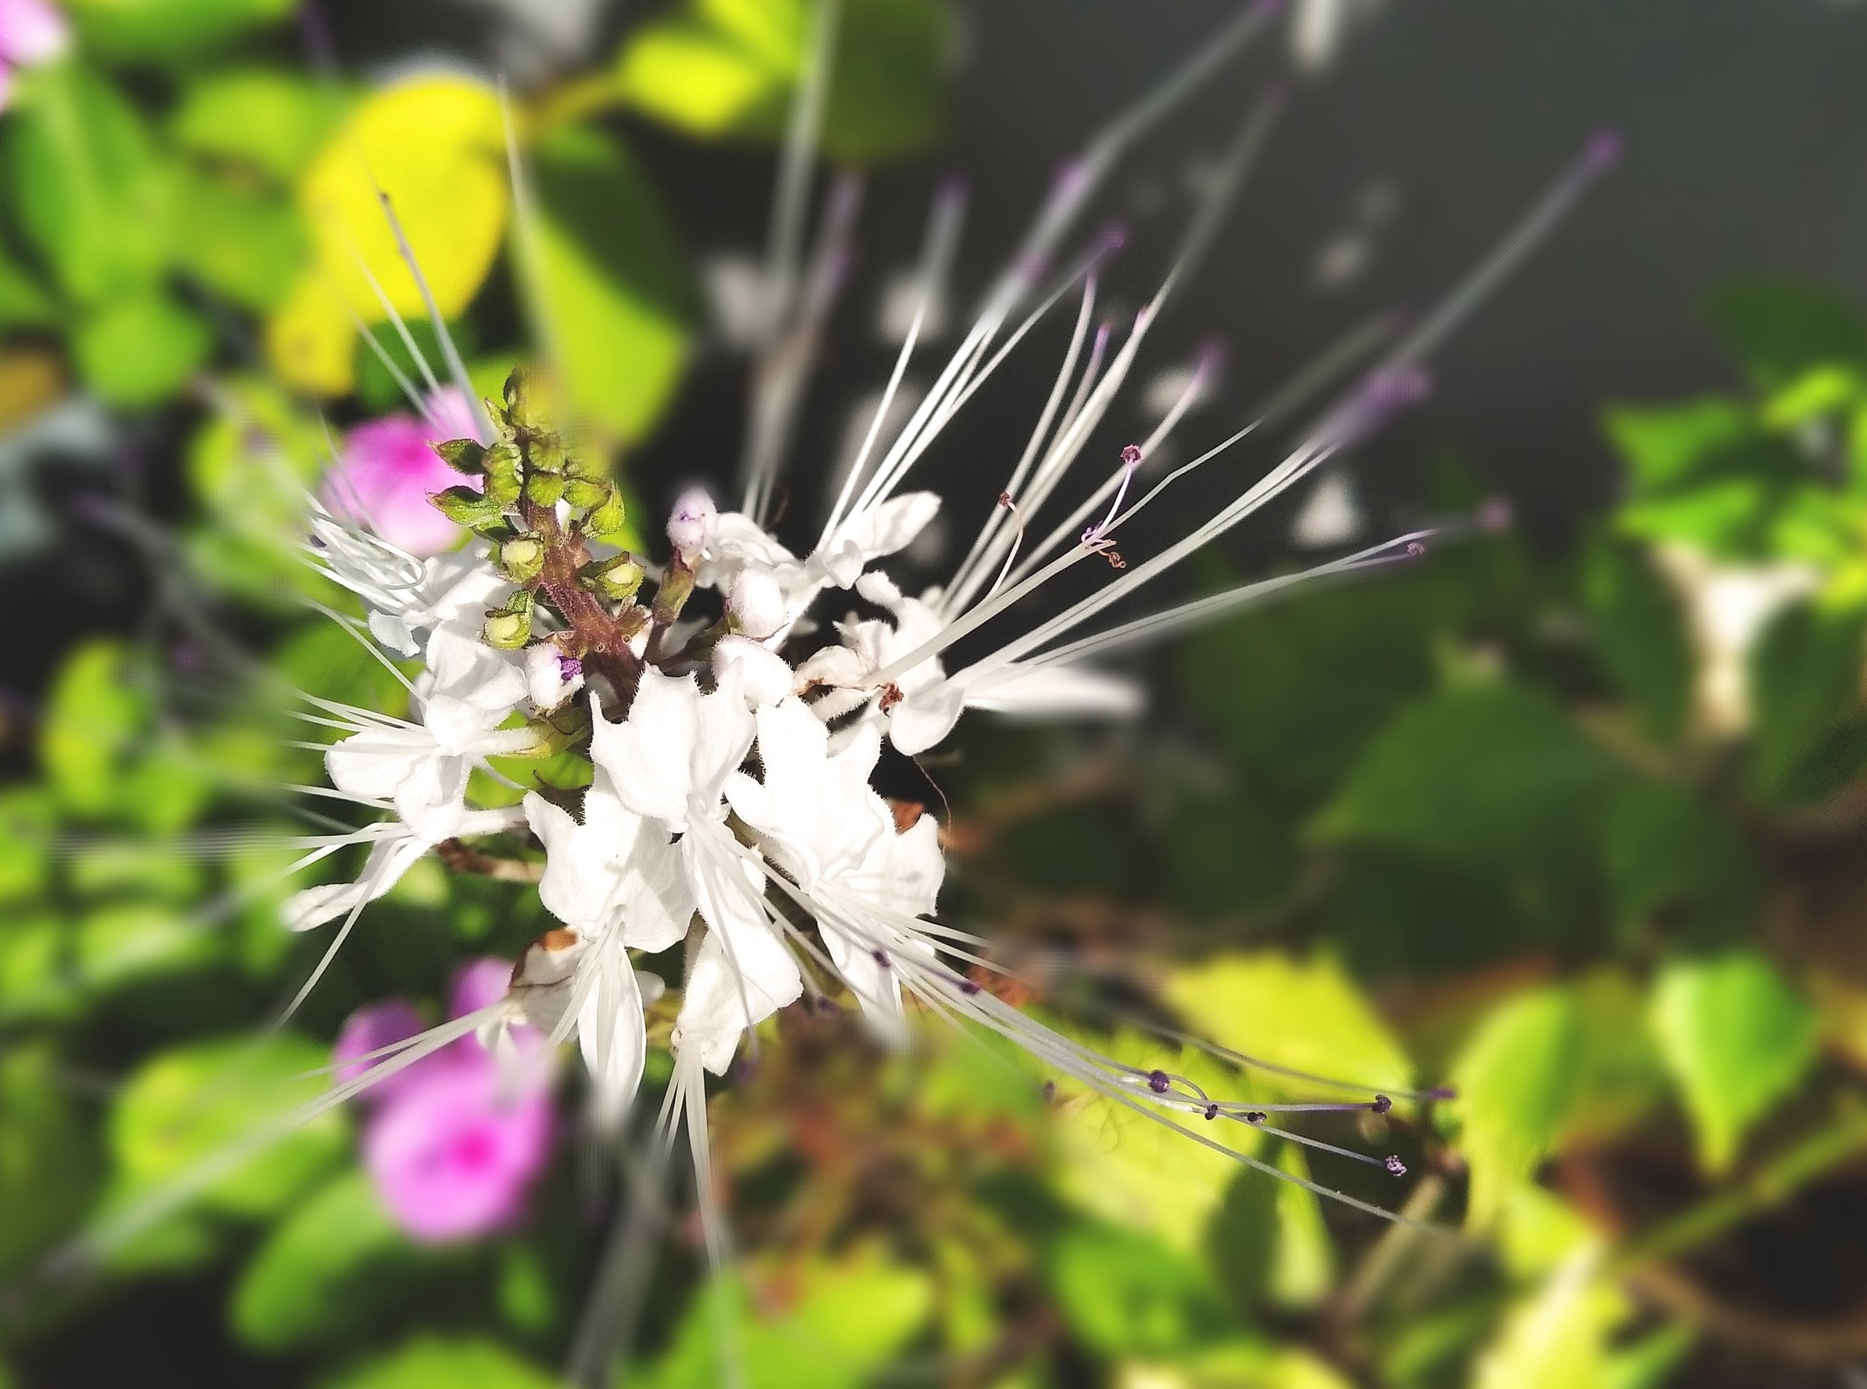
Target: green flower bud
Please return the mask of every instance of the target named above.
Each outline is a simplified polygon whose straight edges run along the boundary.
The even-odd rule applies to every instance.
[[[498,612],[487,618],[483,631],[484,640],[493,647],[504,650],[513,650],[521,648],[529,641],[531,629],[531,613]]]
[[[611,489],[605,483],[567,476],[564,491],[565,499],[576,509],[586,511],[599,506],[609,497]]]
[[[433,447],[438,456],[450,466],[465,474],[476,475],[484,472],[484,460],[487,450],[472,438],[462,438],[435,443]]]
[[[539,433],[528,435],[526,447],[526,461],[531,471],[555,474],[564,473],[566,460],[560,436],[554,433]]]
[[[529,583],[541,573],[545,557],[545,549],[538,537],[531,534],[522,534],[504,542],[498,551],[498,565],[507,576],[517,583]]]
[[[584,523],[584,531],[589,535],[600,538],[615,536],[623,531],[627,518],[626,508],[620,490],[612,487],[603,501],[591,509]]]
[[[587,461],[581,458],[566,456],[563,469],[567,476],[597,482],[608,482],[608,471],[600,461]]]
[[[580,576],[586,584],[601,596],[611,601],[626,602],[634,598],[645,576],[645,571],[629,554],[624,554],[586,566]]]
[[[515,368],[507,378],[504,388],[507,416],[514,429],[541,434],[550,432],[553,409],[553,392],[549,381],[539,373],[523,368]]]
[[[503,506],[498,502],[469,487],[457,486],[430,495],[429,500],[449,519],[460,525],[474,527],[496,524],[503,519]]]
[[[561,475],[556,474],[532,472],[527,475],[524,484],[524,494],[527,500],[538,506],[552,506],[564,496],[565,482]]]
[[[487,497],[505,506],[516,505],[522,491],[522,473],[518,450],[510,443],[501,443],[487,450],[483,458],[486,480],[485,489]]]

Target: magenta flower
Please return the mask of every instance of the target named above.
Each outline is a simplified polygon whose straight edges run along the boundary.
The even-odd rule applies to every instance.
[[[17,68],[36,66],[58,57],[69,44],[69,31],[64,16],[46,0],[0,0],[0,110],[6,106],[11,91],[13,71]]]
[[[463,533],[428,501],[429,494],[456,485],[477,486],[477,480],[459,475],[435,454],[432,443],[474,435],[475,424],[470,404],[458,388],[447,387],[428,396],[425,420],[409,413],[392,414],[354,428],[347,434],[341,459],[327,472],[320,498],[333,515],[371,527],[382,538],[416,556],[428,556],[452,549]],[[0,0],[1,7],[20,0]]]
[[[528,1191],[549,1158],[555,1127],[549,1054],[536,1030],[519,1027],[510,1055],[497,1059],[473,1036],[464,1037],[369,1089],[363,1099],[374,1107],[363,1132],[363,1162],[392,1217],[411,1237],[427,1243],[467,1239],[508,1227],[522,1216]],[[333,1054],[345,1079],[361,1068],[358,1056],[420,1033],[422,1020],[407,1001],[391,1000],[358,1010],[345,1023]],[[461,1017],[504,995],[511,964],[490,958],[473,962],[457,973],[451,993],[451,1016]]]

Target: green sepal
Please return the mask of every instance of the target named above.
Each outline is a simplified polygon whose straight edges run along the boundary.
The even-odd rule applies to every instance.
[[[525,478],[524,493],[527,500],[538,506],[553,506],[563,497],[565,490],[565,479],[559,474],[532,472]]]
[[[625,602],[633,599],[645,577],[645,571],[629,554],[624,553],[610,559],[586,565],[580,573],[580,579],[590,588],[606,599]]]
[[[545,556],[544,546],[536,534],[518,534],[500,546],[497,559],[498,567],[513,581],[522,584],[530,583],[542,572]]]
[[[587,511],[599,506],[608,499],[612,489],[605,483],[568,476],[565,483],[564,496],[571,506],[581,511]]]
[[[459,486],[429,494],[429,500],[450,520],[462,526],[477,527],[498,523],[503,520],[504,508],[500,502],[469,487]]]
[[[487,450],[473,438],[459,438],[436,443],[432,446],[437,455],[452,468],[469,475],[479,475],[485,471],[484,462]]]
[[[489,645],[502,650],[516,650],[526,645],[530,639],[531,627],[531,613],[498,612],[488,617],[483,628],[483,638]]]
[[[626,506],[619,488],[611,488],[605,500],[591,509],[582,527],[587,535],[603,538],[620,534],[624,530],[627,520]]]

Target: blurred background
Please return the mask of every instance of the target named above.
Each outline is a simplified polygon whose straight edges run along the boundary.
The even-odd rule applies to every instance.
[[[1288,82],[1289,109],[1188,291],[1174,301],[1103,448],[1144,435],[1203,346],[1223,348],[1222,377],[1175,436],[1186,454],[1231,432],[1269,391],[1375,313],[1426,311],[1599,127],[1625,138],[1623,164],[1434,360],[1432,397],[1195,566],[1185,593],[1301,566],[1501,498],[1516,524],[1370,582],[1307,592],[1165,647],[1137,666],[1155,701],[1135,725],[1042,731],[979,722],[908,796],[949,801],[947,918],[995,936],[1051,1017],[1071,1015],[1085,980],[1223,1045],[1307,1070],[1457,1085],[1459,1097],[1360,1135],[1414,1169],[1402,1187],[1265,1143],[1263,1157],[1432,1227],[1377,1222],[1108,1113],[1065,1111],[950,1038],[889,1057],[843,1019],[787,1018],[764,1063],[713,1099],[715,1148],[746,1268],[751,1384],[1199,1387],[1867,1385],[1867,282],[1867,11],[1844,0],[1292,1],[1285,16],[1116,170],[1094,209],[1128,231],[1104,292],[1131,309],[1152,293],[1217,155],[1258,93]],[[616,1215],[592,1170],[571,1078],[544,1100],[553,1139],[472,1229],[426,1226],[365,1161],[374,1114],[332,1112],[76,1280],[43,1277],[47,1255],[272,1113],[363,1002],[398,996],[430,1020],[458,1010],[477,960],[514,957],[546,923],[533,893],[426,862],[376,907],[292,1029],[253,1040],[321,946],[279,927],[285,786],[320,774],[267,717],[280,683],[392,709],[396,684],[305,604],[341,600],[293,557],[302,490],[372,479],[418,549],[447,549],[419,498],[438,482],[396,374],[426,383],[359,267],[369,268],[428,356],[435,340],[359,168],[387,188],[481,390],[551,341],[585,425],[650,518],[692,479],[729,489],[739,453],[777,145],[804,57],[810,0],[420,0],[0,0],[0,562],[11,618],[0,713],[0,1385],[551,1385]],[[888,378],[930,199],[957,175],[970,205],[925,384],[1064,159],[1237,12],[1222,0],[845,0],[822,155],[862,186],[853,271],[832,315],[787,474],[805,516]],[[987,512],[1052,379],[1068,318],[1045,324],[951,429],[938,458],[953,538]],[[721,1383],[695,1228],[667,1238],[629,1384]],[[521,221],[508,188],[501,78],[535,206]]]

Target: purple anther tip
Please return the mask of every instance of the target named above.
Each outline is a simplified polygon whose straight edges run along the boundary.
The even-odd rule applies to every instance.
[[[1118,221],[1109,223],[1103,230],[1101,244],[1104,253],[1119,251],[1127,244],[1128,230],[1124,223]]]
[[[1246,1123],[1255,1124],[1261,1124],[1266,1120],[1267,1116],[1264,1111],[1248,1111],[1242,1116]]]
[[[1396,1155],[1389,1154],[1384,1158],[1383,1165],[1390,1174],[1396,1176],[1402,1176],[1406,1174],[1407,1168],[1403,1161]]]
[[[1416,559],[1424,557],[1427,551],[1424,543],[1417,540],[1409,541],[1405,549],[1405,556]]]
[[[1482,532],[1494,534],[1510,530],[1514,522],[1514,508],[1508,499],[1500,497],[1487,500],[1479,508],[1476,514],[1477,525]]]
[[[1220,1106],[1215,1102],[1207,1105],[1204,1111],[1204,1118],[1209,1121],[1217,1118],[1220,1111]]]
[[[1054,1080],[1046,1080],[1040,1090],[1045,1103],[1051,1103],[1055,1101],[1057,1090]]]
[[[1377,1094],[1371,1106],[1372,1111],[1377,1114],[1386,1114],[1391,1111],[1393,1102],[1391,1098],[1384,1094]]]
[[[890,958],[885,950],[877,948],[871,952],[874,960],[877,964],[883,968],[888,968],[892,965]]]
[[[1624,140],[1620,131],[1612,128],[1605,128],[1594,133],[1588,141],[1584,154],[1585,163],[1592,169],[1604,169],[1618,162],[1624,151]]]
[[[960,980],[959,988],[963,995],[976,995],[982,991],[982,986],[977,982],[969,978]]]
[[[1143,452],[1139,445],[1130,443],[1123,447],[1120,453],[1120,459],[1124,466],[1131,467],[1137,466],[1142,460]]]
[[[583,672],[582,662],[578,657],[560,654],[558,660],[560,678],[568,682],[581,676]]]
[[[1372,401],[1379,406],[1392,407],[1414,403],[1424,398],[1430,391],[1430,378],[1424,370],[1415,365],[1382,370],[1374,374],[1367,383],[1367,390]]]
[[[1148,1074],[1147,1082],[1151,1091],[1157,1094],[1165,1094],[1170,1087],[1170,1079],[1164,1071],[1156,1069]]]

